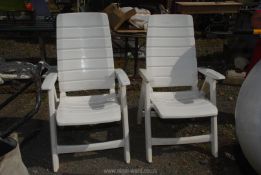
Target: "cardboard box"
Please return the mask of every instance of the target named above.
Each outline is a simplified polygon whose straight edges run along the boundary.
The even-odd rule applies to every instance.
[[[104,9],[104,11],[108,16],[111,28],[116,31],[125,21],[129,20],[132,16],[136,14],[136,11],[133,9],[125,13],[124,13],[121,11],[116,3],[112,3]]]

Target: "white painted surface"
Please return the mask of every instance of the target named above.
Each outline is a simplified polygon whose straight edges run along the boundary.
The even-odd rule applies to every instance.
[[[197,143],[210,142],[211,140],[211,136],[209,135],[202,135],[200,136],[183,137],[181,138],[152,138],[152,144],[155,145],[177,145],[182,144]]]
[[[203,97],[198,93],[191,91],[185,92],[187,91],[183,92],[154,92],[151,96],[151,100],[153,105],[155,109],[158,113],[160,118],[184,118],[203,117],[207,117],[217,115],[218,112],[216,106],[215,106],[208,100]]]
[[[195,143],[207,142],[211,142],[211,149],[214,157],[218,156],[217,116],[218,111],[216,106],[216,80],[222,79],[225,77],[211,69],[199,69],[202,74],[206,76],[205,82],[210,85],[210,100],[203,96],[203,93],[197,89],[197,73],[198,75],[197,65],[194,34],[192,17],[189,15],[152,15],[149,19],[147,38],[147,46],[146,69],[140,69],[140,75],[142,78],[142,84],[137,119],[137,123],[140,124],[142,120],[142,116],[145,112],[145,122],[146,156],[147,161],[151,163],[152,161],[152,145],[169,145]],[[188,118],[211,117],[211,133],[208,135],[203,135],[187,137],[171,138],[153,138],[151,134],[151,110],[153,107],[160,118],[165,119]],[[192,90],[180,92],[153,92],[153,87],[172,87],[175,86],[190,86]]]
[[[197,66],[195,46],[194,32],[193,25],[193,20],[191,16],[187,15],[152,15],[149,19],[147,34],[146,62],[146,66],[148,73],[151,77],[151,87],[185,86],[195,86],[197,83]]]
[[[124,147],[124,156],[126,163],[130,163],[129,133],[128,114],[126,87],[130,82],[124,71],[120,69],[115,70],[114,66],[109,25],[107,15],[100,13],[68,13],[58,15],[57,20],[57,63],[58,73],[53,73],[48,74],[42,86],[42,90],[48,90],[49,105],[50,125],[51,145],[53,165],[53,171],[57,172],[59,168],[59,154],[108,149]],[[100,143],[96,143],[84,145],[58,145],[57,140],[57,125],[63,126],[86,125],[112,122],[122,120],[123,134],[123,138],[119,140],[114,140]],[[110,89],[110,94],[87,96],[67,96],[65,92],[72,91],[91,90],[94,89]],[[56,94],[55,83],[57,79],[58,74],[60,96],[59,100]],[[115,94],[115,78],[117,78],[119,83],[119,94]]]
[[[83,145],[62,145],[57,147],[58,153],[67,153],[84,152],[89,151],[102,150],[116,148],[123,147],[124,145],[124,141],[122,140],[114,140],[112,141],[103,142],[99,143],[95,143]]]
[[[102,13],[71,13],[67,14],[58,15],[57,20],[57,62],[59,85],[61,92],[96,89],[110,89],[114,87],[115,80],[113,57],[110,30],[107,15]]]
[[[60,98],[60,103],[58,107],[56,119],[59,126],[85,125],[90,124],[106,123],[110,122],[119,121],[121,120],[121,115],[120,106],[116,96],[116,94],[103,94],[105,95],[86,96],[82,96],[70,97],[68,96]]]
[[[121,69],[115,69],[115,73],[121,87],[122,86],[130,85],[130,81],[126,73]]]

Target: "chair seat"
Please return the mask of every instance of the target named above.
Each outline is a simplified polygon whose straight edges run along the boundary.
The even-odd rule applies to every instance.
[[[150,95],[152,95],[151,99],[152,101],[153,107],[158,113],[160,118],[185,118],[204,117],[217,115],[218,111],[215,105],[214,105],[208,100],[203,97],[199,92],[185,91],[183,92],[154,92]]]
[[[121,110],[117,98],[115,94],[106,94],[102,95],[86,96],[68,97],[68,96],[60,98],[60,103],[58,107],[56,120],[58,125],[61,126],[83,125],[94,124],[105,123],[117,121],[121,121]]]

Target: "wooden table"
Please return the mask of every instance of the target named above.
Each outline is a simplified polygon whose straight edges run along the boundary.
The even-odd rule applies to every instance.
[[[135,46],[133,50],[134,55],[134,75],[132,76],[136,77],[138,68],[138,53],[139,47],[138,49],[139,42],[139,38],[146,38],[146,30],[142,30],[126,29],[120,29],[116,31],[112,31],[112,37],[119,37],[124,38],[125,42],[125,56],[124,56],[126,61],[125,62],[125,67],[124,65],[125,70],[126,70],[128,62],[128,55],[127,55],[129,50],[131,50],[128,45],[129,38],[134,38],[135,42]]]
[[[242,5],[242,3],[240,3],[232,1],[227,1],[223,2],[176,2],[177,7],[177,11],[178,13],[187,14],[217,14],[234,13],[238,13],[239,10]]]

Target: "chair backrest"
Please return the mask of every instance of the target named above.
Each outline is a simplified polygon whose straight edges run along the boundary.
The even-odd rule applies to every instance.
[[[163,87],[186,86],[191,86],[196,88],[197,82],[197,65],[195,45],[194,31],[193,22],[192,16],[188,15],[180,15],[168,14],[166,15],[151,15],[149,18],[147,36],[146,61],[146,68],[152,79],[151,84],[152,87]]]
[[[67,13],[58,15],[57,20],[57,61],[59,85],[61,92],[98,89],[110,89],[114,88],[115,81],[113,57],[111,37],[108,19],[107,15],[103,13]]]

